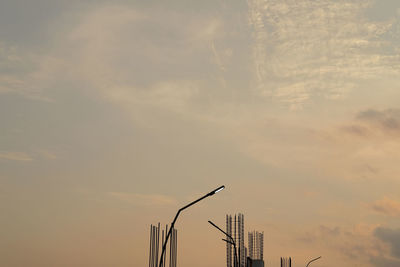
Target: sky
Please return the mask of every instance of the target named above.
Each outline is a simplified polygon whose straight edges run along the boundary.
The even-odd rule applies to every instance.
[[[208,224],[208,219],[224,228],[226,214],[244,213],[246,231],[264,231],[264,258],[267,266],[279,266],[279,257],[291,256],[295,266],[305,266],[309,259],[322,256],[313,266],[318,267],[400,267],[400,2],[396,0],[247,0],[196,1],[60,0],[1,0],[0,8],[0,266],[148,266],[150,224],[169,224],[180,207],[221,185],[226,189],[183,212],[178,221],[178,266],[225,266],[225,245],[219,232]]]

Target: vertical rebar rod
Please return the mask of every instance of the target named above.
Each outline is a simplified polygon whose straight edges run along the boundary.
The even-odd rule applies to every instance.
[[[150,233],[149,248],[149,267],[152,267],[151,254],[152,245],[151,247],[152,234],[152,230],[151,232],[152,225],[151,225],[150,229]]]
[[[155,235],[155,226],[153,226],[153,251],[152,255],[153,259],[153,262],[155,262],[156,246],[155,240],[156,242]]]
[[[151,265],[149,266],[154,267],[153,264],[153,225],[151,225],[150,232],[150,237],[151,235],[150,242],[150,251],[151,259],[150,261]]]
[[[169,263],[169,267],[172,267],[172,251],[171,250],[172,246],[172,242],[170,239],[170,252]],[[172,233],[170,228],[171,236],[171,240],[172,238]],[[172,230],[173,232],[173,229]]]
[[[176,229],[174,232],[174,267],[176,267]]]
[[[178,266],[177,265],[177,231],[175,231],[175,266],[174,267]]]
[[[158,252],[158,247],[157,232],[157,226],[154,226],[154,231],[155,245],[154,262],[157,262]]]
[[[166,265],[167,253],[164,254],[163,263],[163,267],[167,266]],[[166,226],[166,234],[168,231],[168,223]],[[164,242],[166,242],[165,240]]]
[[[161,243],[165,242],[164,241],[164,230],[162,230],[161,233],[162,234],[161,237]]]
[[[155,267],[153,266],[154,264],[154,250],[153,252],[154,248],[154,243],[153,245],[154,236],[153,229],[153,225],[151,225],[151,267]]]
[[[171,237],[170,246],[171,262],[171,267],[173,267],[174,263],[174,251],[173,247],[174,243],[174,230],[176,229],[172,229]]]
[[[155,250],[154,241],[154,227],[152,224],[151,229],[151,237],[152,235],[151,242],[151,257],[152,267],[154,267],[154,248]]]
[[[160,244],[159,240],[160,242],[159,238],[160,234],[159,230],[160,232],[160,224],[159,222],[157,229],[157,251],[156,258],[156,262],[158,262],[159,258],[159,250],[160,250],[159,248]]]
[[[173,267],[175,267],[176,258],[175,255],[175,251],[176,253],[175,248],[175,241],[176,233],[175,235],[176,230],[174,228],[174,235],[173,250],[173,256],[174,254],[173,263]]]
[[[172,256],[172,267],[176,266],[175,265],[175,229],[173,229],[172,236],[171,244],[172,248],[171,250]]]

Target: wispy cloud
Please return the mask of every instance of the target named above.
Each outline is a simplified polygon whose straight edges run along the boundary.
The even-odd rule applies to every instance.
[[[13,161],[33,161],[33,158],[28,154],[24,152],[14,152],[4,151],[0,151],[0,159],[8,160]]]
[[[43,158],[48,160],[52,160],[57,159],[57,157],[56,153],[53,152],[48,150],[42,149],[38,150],[35,152],[40,155]]]
[[[370,205],[371,209],[374,210],[374,211],[382,214],[396,217],[400,217],[400,202],[396,201],[386,197],[385,197],[381,200],[379,200],[374,203]]]
[[[109,192],[106,194],[121,201],[126,202],[130,204],[141,206],[157,206],[172,205],[176,203],[176,199],[173,198],[169,196],[157,194],[138,194],[134,193],[118,192]]]
[[[297,1],[267,0],[249,0],[249,21],[252,28],[254,41],[253,50],[254,67],[260,93],[266,96],[275,97],[287,104],[292,108],[298,108],[314,97],[321,97],[335,99],[343,97],[362,80],[378,78],[389,75],[394,77],[400,73],[400,57],[396,54],[390,54],[386,52],[397,47],[395,43],[391,43],[384,39],[384,34],[388,32],[393,25],[392,21],[375,22],[368,20],[364,12],[372,5],[369,1],[353,1],[349,0],[335,1],[317,1],[303,0]]]
[[[0,94],[9,93],[18,94],[31,99],[44,101],[48,102],[53,100],[42,93],[50,84],[53,80],[53,76],[55,69],[54,59],[52,59],[47,56],[38,56],[29,51],[27,51],[16,46],[12,46],[0,41]]]

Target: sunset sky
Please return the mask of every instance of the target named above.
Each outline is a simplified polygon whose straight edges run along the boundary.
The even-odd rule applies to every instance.
[[[180,0],[158,1],[108,0],[0,0],[0,267],[86,266],[148,266],[149,224],[170,223],[179,208],[222,184],[226,189],[185,211],[178,220],[178,267],[225,267],[225,244],[220,233],[208,224],[209,219],[224,228],[225,214],[244,213],[246,230],[264,231],[264,257],[267,267],[279,267],[280,256],[291,256],[295,267],[304,266],[312,257],[323,256],[313,267],[400,267],[400,0],[250,0],[198,1]]]

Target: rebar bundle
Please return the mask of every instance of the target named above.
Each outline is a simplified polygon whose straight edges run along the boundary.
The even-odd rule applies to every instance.
[[[168,225],[165,226],[165,230],[161,230],[159,222],[157,226],[153,225],[150,226],[150,236],[149,263],[149,267],[158,267],[160,249],[164,243],[168,232]],[[169,240],[170,244],[169,249],[169,267],[177,267],[177,230],[172,228],[171,236]],[[167,253],[165,253],[163,257],[163,262],[162,267],[166,266]],[[160,229],[161,231],[161,243],[160,240]]]

